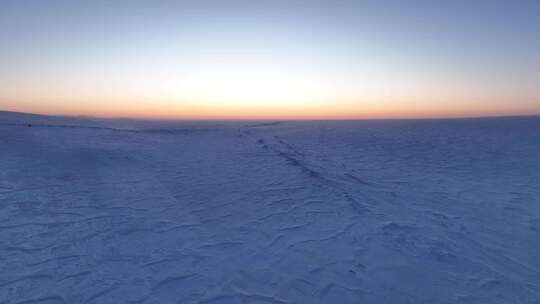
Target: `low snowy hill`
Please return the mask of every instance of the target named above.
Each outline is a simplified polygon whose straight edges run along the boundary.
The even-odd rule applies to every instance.
[[[490,119],[314,122],[136,122],[52,117],[0,112],[0,303],[400,303],[540,303],[540,118],[494,118]]]
[[[93,126],[97,125],[96,119],[77,117],[73,117],[53,116],[34,114],[15,112],[4,111],[0,111],[0,124],[4,125],[9,124],[28,125],[28,124],[63,126],[63,125],[82,126]]]

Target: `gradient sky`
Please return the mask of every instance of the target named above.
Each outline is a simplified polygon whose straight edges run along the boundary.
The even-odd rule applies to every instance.
[[[293,1],[268,0],[218,1],[104,1],[0,0],[0,109],[6,110],[54,114],[175,118],[344,118],[474,116],[540,114],[540,1]]]

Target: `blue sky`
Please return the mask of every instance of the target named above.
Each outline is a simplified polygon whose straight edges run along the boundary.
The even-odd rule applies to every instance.
[[[265,116],[286,117],[390,117],[503,115],[540,113],[540,9],[540,1],[53,1],[0,1],[0,108],[43,113],[159,117],[261,117]]]

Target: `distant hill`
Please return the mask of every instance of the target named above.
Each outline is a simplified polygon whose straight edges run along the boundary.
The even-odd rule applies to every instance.
[[[55,116],[36,114],[19,112],[5,111],[0,111],[0,124],[24,124],[47,125],[67,125],[90,126],[95,126],[99,125],[98,121],[91,118],[80,117]]]

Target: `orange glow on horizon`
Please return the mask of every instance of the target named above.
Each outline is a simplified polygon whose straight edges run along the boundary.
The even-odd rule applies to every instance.
[[[455,103],[445,103],[441,102],[439,106],[435,106],[431,103],[417,101],[401,102],[363,102],[359,101],[286,103],[273,104],[269,103],[251,104],[244,103],[218,102],[193,103],[168,101],[153,102],[113,100],[115,101],[85,102],[74,102],[69,108],[63,103],[58,104],[45,101],[40,102],[4,101],[5,106],[2,110],[50,115],[81,116],[89,116],[107,118],[119,118],[187,120],[256,120],[277,119],[289,120],[378,119],[436,118],[455,117],[467,117],[529,115],[540,115],[540,106],[523,107],[517,110],[513,107],[494,107],[488,108],[481,103],[472,106],[469,102]]]
[[[119,117],[153,119],[356,119],[382,118],[427,118],[524,115],[540,114],[540,97],[535,89],[521,90],[511,87],[479,84],[461,77],[450,82],[444,74],[433,76],[411,69],[397,69],[386,63],[365,71],[358,67],[354,69],[346,65],[332,69],[295,62],[288,65],[284,62],[237,56],[210,56],[193,63],[139,73],[125,66],[119,65],[118,69],[106,70],[96,73],[91,66],[73,72],[73,77],[56,78],[54,73],[44,74],[40,81],[30,82],[23,77],[0,89],[0,109],[33,113],[76,116]]]

